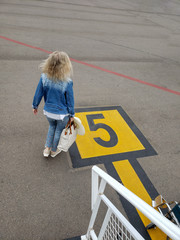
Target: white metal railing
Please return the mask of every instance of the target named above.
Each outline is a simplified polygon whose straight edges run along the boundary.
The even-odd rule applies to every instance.
[[[132,240],[142,240],[144,239],[138,232],[120,212],[110,201],[110,200],[103,194],[107,183],[117,192],[132,204],[136,208],[140,211],[158,227],[173,240],[180,240],[180,229],[173,223],[141,199],[129,190],[106,173],[102,170],[95,165],[92,169],[92,192],[91,207],[92,213],[88,229],[86,235],[80,237],[83,240],[119,240],[123,239]],[[97,237],[94,228],[95,221],[97,216],[101,201],[104,202],[108,209],[102,225]],[[101,178],[100,186],[99,184],[99,178]]]

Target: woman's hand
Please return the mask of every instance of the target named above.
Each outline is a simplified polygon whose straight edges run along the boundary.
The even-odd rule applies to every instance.
[[[70,119],[70,123],[72,123],[74,121],[74,117],[71,117]]]
[[[33,109],[34,116],[35,115],[37,115],[38,111],[38,109]]]

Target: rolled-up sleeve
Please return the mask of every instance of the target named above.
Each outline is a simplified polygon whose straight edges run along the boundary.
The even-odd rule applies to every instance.
[[[33,109],[37,109],[39,105],[44,94],[43,88],[42,77],[41,77],[39,82],[34,96],[32,105]]]
[[[74,98],[73,87],[73,83],[71,80],[68,84],[66,92],[66,96],[67,106],[68,112],[72,118],[73,116],[74,118],[75,113],[74,108]]]

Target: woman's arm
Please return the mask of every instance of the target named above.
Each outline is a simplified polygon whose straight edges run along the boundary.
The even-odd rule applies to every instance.
[[[74,109],[74,98],[73,87],[73,83],[71,80],[68,84],[68,86],[66,92],[66,97],[68,112],[69,113],[71,118],[73,118],[75,114]]]
[[[44,94],[42,81],[42,77],[41,77],[39,82],[34,96],[32,105],[34,114],[37,114],[38,109],[37,111],[37,109],[39,105]]]

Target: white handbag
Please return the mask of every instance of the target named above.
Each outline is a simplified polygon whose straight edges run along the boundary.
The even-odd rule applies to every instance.
[[[68,122],[67,126],[66,127],[62,132],[60,138],[59,143],[57,147],[58,149],[62,151],[67,152],[68,150],[75,141],[77,136],[77,129],[73,123],[72,125]]]

